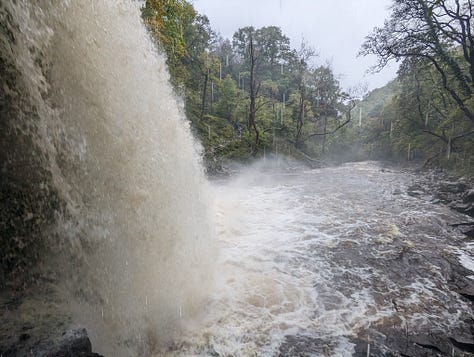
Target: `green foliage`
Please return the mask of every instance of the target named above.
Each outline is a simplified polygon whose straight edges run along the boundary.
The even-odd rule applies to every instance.
[[[186,113],[204,148],[206,161],[212,164],[221,159],[231,159],[246,160],[253,156],[259,156],[278,147],[295,147],[312,155],[324,152],[326,132],[336,131],[341,123],[347,110],[347,99],[329,66],[312,67],[309,63],[315,52],[303,45],[299,51],[291,50],[289,38],[283,34],[279,27],[271,26],[256,29],[250,26],[238,29],[231,40],[217,38],[210,27],[208,19],[196,13],[192,5],[184,0],[148,0],[143,10],[143,20],[166,53],[173,83],[185,97]]]
[[[473,104],[474,88],[474,49],[472,45],[474,38],[471,32],[473,17],[472,5],[470,1],[422,0],[394,0],[391,15],[382,28],[376,28],[363,45],[362,54],[376,54],[380,60],[379,67],[385,66],[392,59],[403,61],[399,73],[400,91],[391,104],[388,111],[378,107],[379,119],[392,122],[390,146],[392,156],[409,160],[422,159],[428,164],[439,165],[466,172],[472,170],[470,163],[473,151],[474,121],[474,108]]]
[[[167,62],[175,84],[182,84],[187,80],[189,74],[182,60],[189,55],[187,40],[184,35],[190,32],[190,29],[197,14],[191,4],[184,0],[147,0],[145,6],[142,10],[142,15],[147,26],[166,52],[168,60]]]
[[[220,84],[219,88],[220,90],[219,95],[219,99],[216,105],[216,114],[223,118],[227,119],[230,123],[235,121],[237,108],[239,101],[239,93],[237,86],[235,82],[228,74]]]
[[[206,17],[198,14],[190,3],[184,0],[148,0],[143,10],[144,21],[167,55],[173,83],[185,97],[187,115],[204,148],[206,161],[212,166],[222,159],[247,160],[254,155],[259,156],[282,147],[301,150],[312,156],[324,155],[337,161],[364,159],[423,160],[430,163],[468,170],[474,148],[473,137],[474,99],[473,64],[465,59],[474,58],[470,44],[474,40],[460,36],[460,26],[442,27],[441,19],[447,18],[460,25],[471,20],[462,0],[458,10],[452,11],[451,4],[441,0],[394,0],[391,17],[382,28],[375,29],[363,46],[362,53],[378,54],[381,68],[391,59],[403,59],[398,79],[370,93],[356,103],[341,88],[329,65],[311,66],[315,53],[303,43],[298,51],[291,48],[289,38],[276,26],[257,28],[249,26],[238,29],[230,40],[217,37],[212,30]]]
[[[377,89],[368,94],[357,106],[353,111],[354,121],[346,130],[342,142],[352,144],[354,155],[362,158],[387,159],[404,162],[413,161],[432,166],[439,166],[465,174],[473,175],[472,158],[474,151],[474,142],[471,133],[473,129],[470,121],[448,95],[433,75],[433,69],[429,66],[415,65],[409,69],[407,67],[397,80],[391,82],[383,88]],[[361,112],[361,127],[357,120]],[[467,105],[472,106],[472,101],[468,101]]]

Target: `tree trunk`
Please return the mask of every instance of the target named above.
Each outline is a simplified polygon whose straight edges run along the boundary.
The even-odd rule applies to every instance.
[[[301,144],[302,128],[303,128],[304,120],[304,94],[302,90],[301,92],[298,115],[297,122],[297,130],[295,140],[295,146],[296,148],[300,148]]]
[[[254,45],[252,36],[250,36],[249,48],[250,66],[250,76],[249,93],[250,97],[249,116],[249,126],[253,128],[255,136],[254,146],[252,150],[252,155],[255,156],[257,154],[260,141],[260,133],[256,123],[256,106],[257,88],[255,75],[256,67],[256,60]]]
[[[207,92],[207,87],[209,75],[208,71],[204,76],[204,85],[202,95],[201,108],[200,121],[202,122],[204,116],[205,110],[205,103]]]
[[[323,138],[322,145],[322,154],[324,154],[326,150],[326,143],[327,125],[327,117],[324,117],[324,128],[323,132],[324,134],[322,140]]]

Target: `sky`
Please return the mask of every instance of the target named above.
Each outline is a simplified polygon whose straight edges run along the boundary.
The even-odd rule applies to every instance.
[[[308,45],[316,50],[319,55],[315,64],[330,64],[340,80],[342,86],[345,90],[361,85],[367,85],[369,90],[381,87],[396,76],[397,64],[393,63],[390,67],[375,75],[367,72],[369,68],[376,64],[376,56],[357,57],[361,44],[374,27],[383,25],[384,20],[389,17],[389,7],[392,0],[194,0],[193,5],[198,12],[207,16],[211,23],[212,28],[219,33],[222,37],[231,39],[235,31],[239,28],[251,25],[257,28],[273,25],[280,27],[285,35],[290,38],[292,48],[298,49],[303,39]]]

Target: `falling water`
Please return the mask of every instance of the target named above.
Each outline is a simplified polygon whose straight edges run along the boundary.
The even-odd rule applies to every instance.
[[[182,325],[189,324],[206,298],[214,252],[212,215],[208,204],[209,196],[199,158],[199,152],[184,118],[182,105],[178,102],[170,85],[164,57],[157,53],[141,21],[139,3],[128,0],[64,0],[15,1],[1,0],[0,5],[2,77],[0,92],[2,115],[2,188],[13,206],[14,190],[23,189],[24,194],[35,198],[19,198],[25,221],[37,221],[37,237],[48,247],[41,259],[42,270],[59,277],[62,292],[75,319],[88,328],[95,349],[107,355],[146,353],[156,345],[167,342]],[[34,200],[48,203],[43,205],[29,205]]]

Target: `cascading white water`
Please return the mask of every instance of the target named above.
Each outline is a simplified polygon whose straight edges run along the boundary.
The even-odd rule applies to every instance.
[[[183,321],[187,322],[200,310],[211,281],[211,264],[214,253],[212,212],[205,177],[200,163],[198,150],[183,115],[183,110],[170,85],[164,57],[157,53],[141,20],[139,4],[129,0],[64,0],[16,1],[2,0],[1,5],[11,18],[14,41],[8,46],[27,98],[35,113],[30,123],[25,120],[17,129],[32,139],[47,175],[45,179],[57,193],[61,204],[54,214],[54,224],[44,234],[52,251],[45,269],[62,273],[62,288],[69,300],[66,308],[74,310],[76,320],[88,327],[94,349],[107,355],[136,355],[146,353],[156,345],[168,341]]]
[[[216,186],[216,202],[218,211],[217,232],[219,251],[217,283],[207,308],[207,314],[201,328],[186,330],[174,353],[181,355],[254,356],[328,356],[335,357],[399,355],[422,356],[443,355],[464,355],[450,344],[449,337],[469,342],[472,312],[470,302],[459,297],[459,292],[450,285],[456,279],[461,279],[463,286],[471,286],[472,271],[463,272],[471,277],[463,279],[456,275],[458,255],[466,266],[474,267],[472,246],[464,246],[462,235],[446,226],[446,222],[460,222],[464,217],[444,206],[434,204],[427,198],[413,197],[406,193],[413,175],[393,169],[384,169],[372,161],[313,170],[295,169],[269,169],[270,163],[243,170],[239,175]]]

